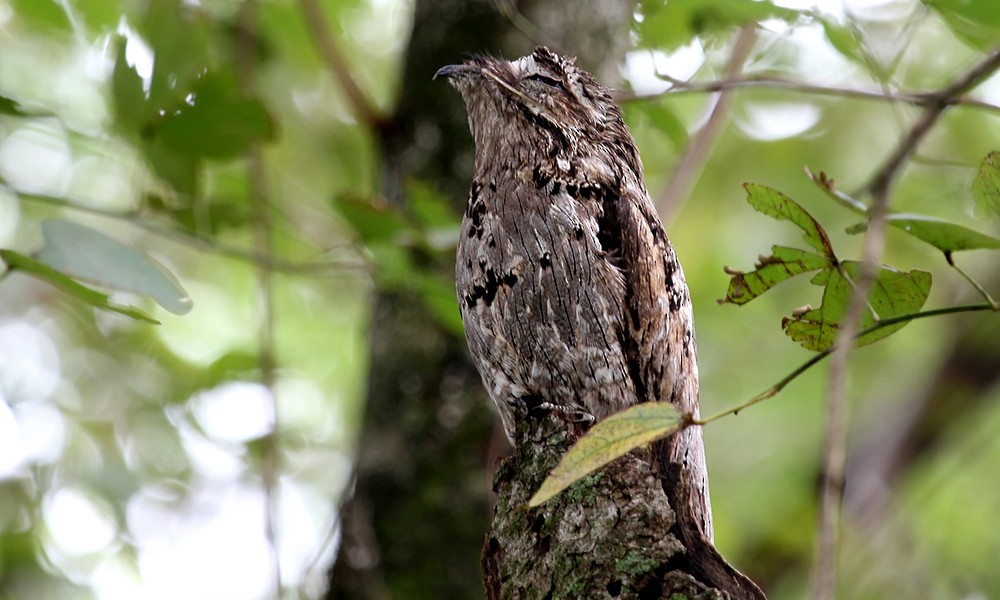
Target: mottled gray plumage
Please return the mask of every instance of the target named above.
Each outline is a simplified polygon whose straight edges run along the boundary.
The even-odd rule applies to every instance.
[[[563,411],[574,420],[600,419],[640,402],[667,401],[687,413],[698,414],[698,379],[692,310],[684,274],[646,191],[637,148],[609,91],[569,59],[540,46],[530,55],[512,62],[485,56],[439,70],[463,96],[475,142],[475,171],[458,247],[456,275],[458,296],[470,351],[512,440],[525,408],[541,406]],[[691,426],[662,445],[665,477],[688,479],[684,495],[691,517],[710,541],[712,532],[701,429]]]

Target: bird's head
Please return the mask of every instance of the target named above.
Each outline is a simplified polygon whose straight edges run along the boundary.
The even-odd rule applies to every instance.
[[[461,94],[466,106],[478,154],[483,151],[505,151],[517,154],[520,146],[531,147],[547,152],[550,157],[587,154],[585,147],[595,148],[604,147],[616,154],[635,155],[634,144],[608,88],[599,83],[591,74],[577,67],[573,58],[562,56],[540,45],[532,54],[511,62],[489,56],[477,56],[462,64],[445,66],[437,71],[434,77],[446,77]]]

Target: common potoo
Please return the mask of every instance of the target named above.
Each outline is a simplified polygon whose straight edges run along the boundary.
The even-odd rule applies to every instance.
[[[447,77],[464,99],[475,144],[475,170],[457,253],[457,292],[469,348],[509,437],[516,435],[516,420],[538,405],[561,411],[578,420],[600,419],[637,403],[666,400],[686,413],[698,414],[698,378],[691,301],[683,272],[646,190],[638,150],[608,89],[569,59],[540,46],[530,55],[512,62],[483,55],[439,70],[435,77]],[[690,426],[661,445],[662,461],[690,478],[686,511],[709,541],[712,531],[701,429]]]

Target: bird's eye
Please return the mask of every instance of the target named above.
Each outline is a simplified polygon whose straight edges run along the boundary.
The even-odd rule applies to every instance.
[[[566,91],[561,81],[555,79],[539,73],[535,73],[528,76],[527,79],[533,81],[537,81],[551,87]]]

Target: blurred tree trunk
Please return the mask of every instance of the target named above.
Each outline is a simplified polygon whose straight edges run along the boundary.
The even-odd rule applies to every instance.
[[[464,340],[442,329],[418,298],[379,290],[372,323],[370,370],[365,415],[358,450],[353,494],[341,509],[342,546],[330,575],[329,598],[482,598],[478,558],[482,536],[489,523],[490,497],[486,466],[494,420],[478,375],[467,354]],[[384,194],[405,210],[405,183],[409,178],[429,182],[450,199],[457,212],[463,212],[472,161],[472,146],[464,111],[452,89],[431,77],[440,66],[463,59],[468,53],[498,48],[505,21],[488,1],[432,0],[417,2],[396,112],[381,130]],[[452,273],[453,263],[428,256],[424,268]]]
[[[870,426],[860,432],[861,439],[850,456],[845,489],[845,508],[863,529],[877,529],[883,526],[891,505],[891,491],[898,489],[898,481],[925,458],[936,454],[938,447],[957,423],[971,414],[991,398],[991,392],[1000,381],[1000,321],[977,314],[960,316],[952,332],[951,344],[942,350],[943,361],[934,376],[921,391],[869,421]]]
[[[488,524],[491,501],[487,469],[497,455],[507,452],[507,443],[498,428],[476,371],[468,359],[464,340],[442,330],[417,298],[382,292],[376,300],[367,406],[359,450],[354,493],[342,509],[342,538],[339,555],[330,573],[329,598],[482,598],[483,589],[478,558]],[[460,61],[474,52],[501,53],[509,58],[524,55],[539,43],[578,57],[578,63],[614,86],[629,43],[628,31],[635,6],[631,0],[589,0],[572,8],[554,0],[481,2],[440,0],[417,2],[398,109],[382,130],[385,194],[391,201],[405,208],[405,185],[408,179],[428,181],[454,201],[455,210],[464,212],[473,154],[464,111],[451,87],[430,79],[438,67]],[[488,586],[504,558],[486,545],[483,554]],[[666,534],[666,527],[647,528],[645,534],[664,538],[654,547],[675,548],[681,543]],[[426,257],[426,268],[453,273],[453,261]],[[688,576],[676,590],[695,593],[707,589]],[[507,462],[507,476],[519,470],[521,462]],[[501,492],[506,503],[521,501],[506,491]],[[673,564],[677,573],[683,554],[673,553]],[[657,510],[671,511],[663,498]],[[547,464],[561,449],[540,461]]]

